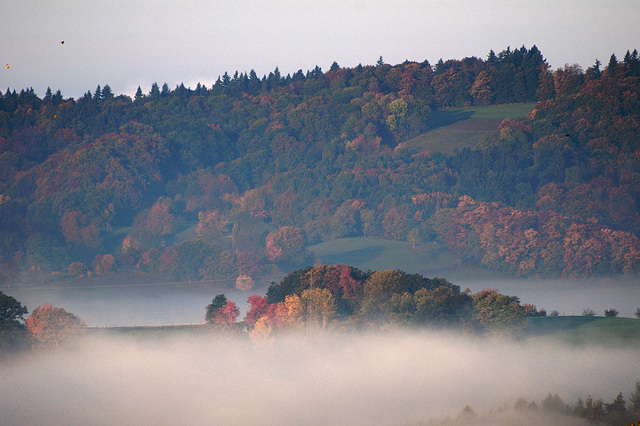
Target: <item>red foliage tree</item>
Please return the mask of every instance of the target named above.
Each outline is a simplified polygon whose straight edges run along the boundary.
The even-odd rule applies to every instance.
[[[272,305],[268,304],[268,300],[266,296],[251,295],[253,296],[248,297],[247,301],[250,307],[244,319],[247,324],[253,327],[257,321],[261,318],[267,316],[271,316],[274,310]]]
[[[60,221],[61,230],[67,242],[75,245],[96,248],[100,247],[101,241],[98,229],[96,225],[92,223],[87,223],[87,218],[79,211],[72,211],[64,214]]]
[[[227,302],[222,308],[215,312],[213,318],[212,323],[219,326],[223,326],[227,327],[235,324],[236,320],[239,315],[239,309],[235,303],[231,301],[227,301]]]
[[[114,273],[115,264],[115,260],[112,254],[106,254],[104,255],[96,255],[93,263],[94,269],[94,273],[99,276],[103,276],[110,275]]]
[[[299,262],[303,260],[306,254],[304,246],[305,242],[304,236],[302,232],[299,228],[289,226],[285,226],[274,232],[268,234],[266,238],[266,245],[265,254],[270,261],[278,262],[282,261],[289,262]]]

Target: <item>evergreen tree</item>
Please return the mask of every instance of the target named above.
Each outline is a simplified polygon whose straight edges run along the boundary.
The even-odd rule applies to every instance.
[[[100,85],[98,85],[94,93],[93,99],[96,101],[102,100],[103,98],[103,93],[102,89]]]
[[[102,90],[102,99],[107,100],[107,99],[111,99],[115,96],[114,95],[109,85],[105,85],[103,89]]]
[[[610,75],[614,75],[618,65],[618,61],[615,54],[612,54],[610,58],[609,62],[606,69],[609,73]]]
[[[52,91],[50,87],[47,87],[47,89],[45,95],[43,99],[43,101],[48,103],[52,102]]]
[[[154,100],[160,97],[160,89],[158,83],[154,82],[151,86],[150,94],[150,98]]]
[[[55,94],[54,94],[52,98],[52,102],[54,105],[58,105],[62,103],[63,101],[63,96],[60,90],[57,90]]]

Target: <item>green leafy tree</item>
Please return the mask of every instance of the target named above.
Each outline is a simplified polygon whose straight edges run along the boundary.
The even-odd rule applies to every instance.
[[[6,294],[0,291],[0,329],[4,330],[7,329],[12,329],[20,327],[24,322],[24,316],[28,313],[27,308],[22,306],[20,302],[13,297]]]
[[[473,298],[466,292],[460,292],[459,286],[449,285],[442,285],[432,289],[422,288],[417,291],[413,297],[416,309],[415,317],[416,323],[426,323],[438,325],[465,325],[470,322],[473,311]]]
[[[473,303],[473,314],[474,320],[479,327],[492,333],[498,334],[517,335],[524,327],[526,323],[526,314],[525,310],[520,304],[519,297],[503,295],[494,290],[485,290],[472,295]]]
[[[20,302],[13,297],[6,294],[0,291],[0,350],[13,347],[20,342],[24,328],[24,316],[28,313],[27,308],[23,306]]]

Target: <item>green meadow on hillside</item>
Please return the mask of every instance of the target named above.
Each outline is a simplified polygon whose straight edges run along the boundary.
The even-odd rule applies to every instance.
[[[499,272],[489,270],[481,266],[460,263],[458,258],[450,251],[446,245],[438,242],[427,242],[414,248],[407,242],[380,238],[362,237],[338,238],[337,239],[320,243],[306,248],[319,258],[322,263],[329,264],[339,263],[354,266],[362,270],[393,270],[397,269],[409,273],[416,273],[426,276],[434,276],[445,277],[453,282],[472,279],[493,279],[503,277]]]
[[[496,131],[501,122],[506,118],[514,119],[524,117],[531,111],[535,103],[519,103],[481,107],[452,108],[434,111],[428,125],[433,129],[403,143],[410,152],[420,152],[424,151],[439,152],[446,154],[451,154],[457,149],[478,147],[490,133]]]
[[[331,264],[339,263],[352,265],[363,270],[373,270],[398,269],[406,272],[423,274],[427,276],[456,266],[457,261],[454,255],[450,253],[446,247],[439,243],[425,243],[415,249],[407,242],[377,238],[355,237],[353,238],[341,238],[308,247],[309,250],[319,257],[322,263]]]
[[[640,343],[640,320],[631,318],[584,316],[550,316],[546,317],[530,317],[526,333],[528,337],[544,337],[575,345],[592,344],[607,346],[616,346],[636,344]]]

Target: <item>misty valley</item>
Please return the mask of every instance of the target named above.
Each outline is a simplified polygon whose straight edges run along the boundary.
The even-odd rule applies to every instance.
[[[6,424],[149,424],[210,424],[213,417],[220,424],[394,424],[437,425],[452,424],[584,424],[632,419],[640,405],[637,352],[640,347],[640,323],[639,319],[585,315],[558,315],[493,290],[465,291],[445,280],[392,270],[364,271],[345,265],[319,265],[296,270],[263,289],[263,295],[235,290],[212,297],[213,287],[198,283],[96,284],[91,288],[23,288],[17,292],[37,300],[39,291],[63,307],[75,306],[88,314],[88,325],[66,310],[52,307],[46,316],[38,306],[25,322],[30,346],[16,339],[21,328],[4,327],[1,363],[0,411]],[[3,308],[11,306],[10,296],[0,293]],[[125,321],[113,328],[99,321]],[[536,282],[520,281],[521,289]],[[138,321],[138,326],[126,326],[127,321]]]
[[[388,64],[381,57],[375,65],[321,68],[284,75],[277,68],[260,78],[255,71],[226,73],[209,87],[152,83],[150,92],[119,96],[106,84],[74,100],[50,88],[41,99],[32,89],[0,91],[0,424],[127,424],[440,425],[457,424],[628,425],[640,421],[640,60],[637,49],[584,69],[575,63],[553,71],[536,45],[458,59]]]
[[[88,326],[103,327],[113,327],[190,324],[204,322],[204,307],[208,305],[215,294],[223,292],[230,299],[236,302],[243,318],[249,306],[246,300],[250,294],[264,295],[269,283],[257,281],[252,292],[241,291],[231,287],[220,288],[210,283],[188,282],[148,282],[131,284],[125,280],[98,280],[90,286],[71,281],[45,286],[39,284],[29,287],[0,287],[0,291],[14,297],[27,307],[32,308],[48,303],[63,307],[83,319]],[[640,304],[640,288],[634,279],[549,280],[534,280],[482,275],[474,281],[467,276],[454,277],[453,283],[476,292],[489,288],[496,289],[502,293],[518,296],[523,302],[535,305],[549,312],[556,311],[561,315],[581,315],[584,309],[591,309],[598,315],[604,315],[604,310],[615,308],[621,317],[633,317]]]

